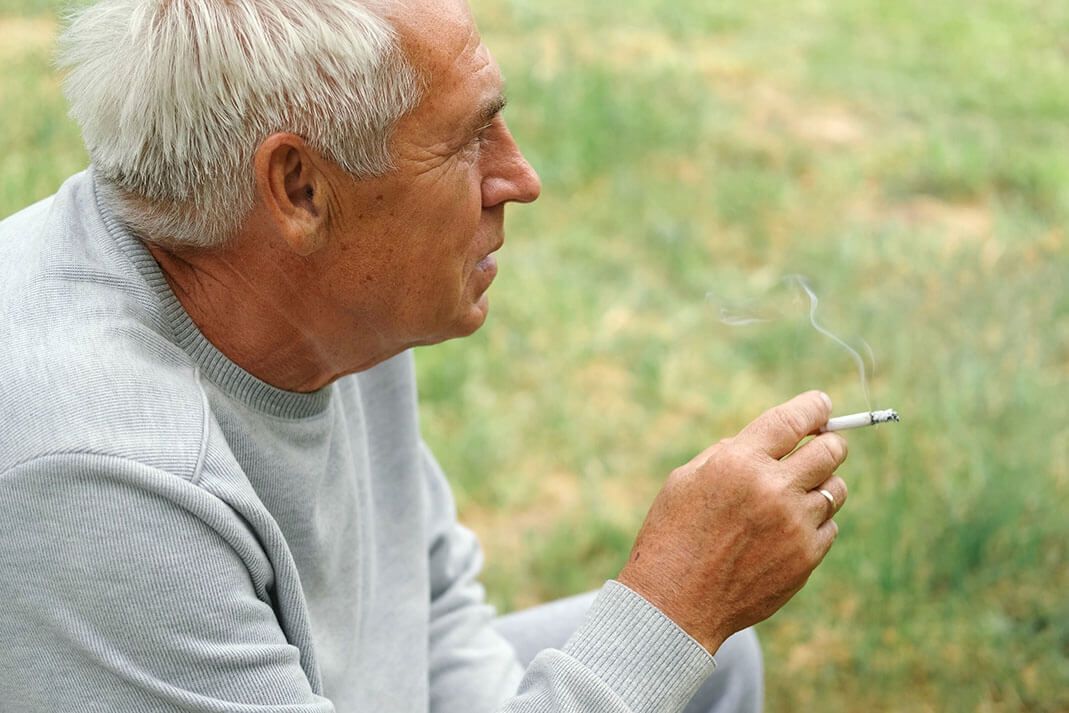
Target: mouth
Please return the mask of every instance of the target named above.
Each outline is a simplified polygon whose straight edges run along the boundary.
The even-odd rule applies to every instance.
[[[476,268],[481,271],[486,272],[496,273],[497,269],[497,262],[494,255],[503,245],[504,241],[500,240],[489,252],[489,253],[476,264]]]
[[[477,290],[481,294],[485,293],[493,282],[498,272],[498,265],[494,253],[502,247],[502,241],[493,247],[491,251],[476,263],[475,268],[475,274],[480,276],[479,282],[483,285]]]
[[[493,254],[489,254],[479,261],[475,267],[480,271],[489,274],[491,281],[497,272],[497,261]]]

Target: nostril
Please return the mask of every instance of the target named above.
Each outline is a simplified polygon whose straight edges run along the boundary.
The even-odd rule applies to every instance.
[[[488,177],[483,180],[482,189],[483,207],[487,208],[508,202],[529,203],[537,199],[541,191],[541,183],[536,173],[532,169],[511,177]]]
[[[523,191],[525,198],[520,202],[531,202],[535,200],[540,196],[542,185],[540,177],[533,167],[529,164],[525,164],[525,174],[522,181],[523,185],[521,190]]]

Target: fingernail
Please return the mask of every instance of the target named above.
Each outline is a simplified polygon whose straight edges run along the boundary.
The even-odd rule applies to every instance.
[[[818,393],[825,403],[827,407],[829,412],[832,410],[832,402],[830,397],[824,392]]]

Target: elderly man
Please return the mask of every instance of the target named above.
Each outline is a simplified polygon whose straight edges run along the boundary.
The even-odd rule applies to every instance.
[[[845,457],[845,442],[832,433],[798,444],[828,419],[830,402],[812,391],[771,410],[674,471],[652,506],[625,569],[594,594],[494,621],[476,579],[482,562],[474,536],[457,524],[448,485],[418,432],[410,348],[472,333],[485,321],[506,203],[533,201],[541,187],[502,120],[502,79],[462,0],[315,0],[103,0],[76,17],[62,41],[73,115],[80,122],[93,165],[46,200],[0,223],[0,418],[0,709],[15,711],[384,712],[578,711],[755,711],[761,704],[760,658],[749,626],[772,614],[800,588],[835,540],[834,513],[847,491],[834,471]]]

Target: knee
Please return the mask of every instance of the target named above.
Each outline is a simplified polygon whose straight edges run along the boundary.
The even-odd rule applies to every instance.
[[[717,653],[718,670],[723,669],[729,672],[751,679],[757,677],[763,680],[763,658],[759,641],[753,628],[747,628],[735,634],[725,641]]]
[[[735,634],[726,641],[717,655],[718,669],[723,666],[729,697],[735,702],[729,710],[750,713],[758,713],[763,708],[764,685],[763,658],[759,641],[755,632],[751,627]]]

